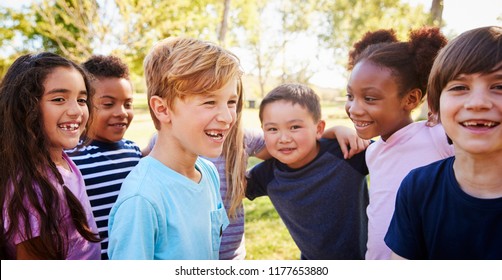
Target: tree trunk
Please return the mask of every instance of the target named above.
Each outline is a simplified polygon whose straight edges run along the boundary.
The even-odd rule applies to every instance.
[[[221,21],[220,28],[218,36],[218,40],[221,46],[225,46],[225,39],[228,28],[228,17],[230,8],[230,4],[231,0],[224,0],[224,8]]]
[[[444,5],[443,0],[433,0],[431,5],[430,12],[430,23],[435,26],[441,27],[442,25],[442,16]]]

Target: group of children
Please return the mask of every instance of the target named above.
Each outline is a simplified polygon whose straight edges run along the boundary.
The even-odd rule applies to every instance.
[[[311,88],[300,84],[283,84],[272,90],[261,102],[259,113],[263,134],[244,130],[241,124],[243,93],[239,60],[234,54],[214,44],[190,38],[168,38],[156,44],[145,59],[144,66],[150,112],[157,131],[148,149],[142,152],[134,142],[122,138],[133,118],[132,85],[126,65],[113,56],[93,56],[81,66],[52,53],[19,56],[0,83],[0,199],[2,206],[1,259],[207,259],[241,259],[245,258],[243,199],[268,195],[301,252],[301,259],[502,259],[502,173],[502,28],[492,26],[467,31],[447,43],[437,28],[422,28],[411,33],[409,42],[399,42],[391,30],[368,32],[354,47],[350,54],[346,109],[358,136],[342,127],[325,129],[319,98]],[[438,125],[412,121],[412,111],[420,105],[426,94],[430,110],[439,120]],[[255,156],[265,160],[246,172],[247,156]]]

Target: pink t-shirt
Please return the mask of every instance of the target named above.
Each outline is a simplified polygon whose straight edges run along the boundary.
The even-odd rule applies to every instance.
[[[411,170],[454,155],[453,146],[448,144],[446,135],[443,128],[440,124],[433,127],[425,127],[425,121],[412,123],[396,132],[385,141],[381,139],[370,145],[366,152],[366,161],[370,176],[369,196],[370,202],[367,208],[368,221],[368,238],[366,259],[389,259],[392,251],[385,245],[384,238],[394,211],[396,195],[402,180]]]
[[[100,243],[92,243],[83,238],[78,232],[72,221],[69,209],[66,206],[63,210],[63,221],[61,224],[62,231],[66,229],[69,237],[68,252],[67,259],[72,260],[80,260],[89,259],[100,260]],[[87,221],[89,226],[93,232],[98,232],[96,224],[91,209],[90,203],[86,193],[85,186],[81,173],[72,161],[63,152],[63,157],[69,164],[71,171],[58,166],[58,170],[62,176],[66,186],[77,198],[81,203],[87,215]],[[27,239],[19,230],[7,244],[10,257],[16,259],[16,245],[27,240]],[[39,216],[32,210],[29,217],[31,226],[32,236],[36,237],[40,235],[39,222]],[[62,186],[54,179],[53,181],[64,201],[66,201]],[[4,226],[4,231],[10,221],[6,220]]]

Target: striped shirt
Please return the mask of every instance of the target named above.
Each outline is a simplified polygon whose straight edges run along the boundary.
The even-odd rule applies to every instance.
[[[82,173],[85,182],[87,194],[89,198],[100,236],[103,239],[101,243],[101,259],[108,259],[107,253],[108,245],[108,222],[110,210],[117,199],[123,180],[137,164],[141,158],[141,150],[135,143],[129,140],[123,139],[117,142],[104,142],[93,140],[90,144],[85,147],[81,140],[76,148],[65,151],[74,162]]]

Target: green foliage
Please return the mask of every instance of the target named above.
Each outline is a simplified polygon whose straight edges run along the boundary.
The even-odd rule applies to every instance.
[[[81,62],[93,53],[94,45],[99,37],[107,32],[98,22],[98,11],[99,7],[96,1],[78,0],[42,0],[32,4],[19,10],[7,9],[3,9],[0,16],[4,24],[0,25],[0,35],[3,44],[12,44],[16,35],[18,35],[17,39],[23,43],[14,50],[18,53],[37,51],[41,50],[54,52],[67,57],[77,62]]]
[[[361,38],[366,32],[381,29],[389,29],[393,28],[401,39],[406,38],[410,30],[417,28],[426,24],[429,18],[422,5],[414,7],[399,0],[376,0],[372,1],[358,0],[319,0],[317,9],[320,14],[320,18],[324,19],[321,24],[322,28],[325,32],[318,35],[319,39],[326,47],[330,48],[340,55],[339,57],[346,58],[349,50],[355,42]],[[338,63],[345,63],[345,60]]]
[[[120,43],[119,48],[120,52],[124,55],[132,71],[139,74],[143,72],[142,65],[144,58],[154,43],[162,39],[172,36],[186,36],[215,41],[218,22],[218,12],[216,10],[220,1],[210,0],[199,0],[195,1],[183,0],[176,1],[146,0],[139,1],[135,0],[117,0],[116,3],[124,28],[120,30],[120,34],[117,34]]]
[[[0,47],[8,47],[10,52],[1,52],[4,66],[11,60],[4,58],[9,55],[44,50],[56,52],[80,63],[94,53],[111,53],[124,59],[131,69],[138,89],[144,91],[144,83],[140,78],[143,74],[142,64],[145,56],[155,42],[170,36],[188,36],[216,42],[224,7],[224,0],[180,0],[174,1],[148,0],[33,0],[32,4],[16,10],[0,7]],[[372,1],[350,0],[231,0],[228,18],[228,30],[225,43],[228,47],[237,46],[251,54],[250,60],[252,69],[246,69],[258,78],[258,84],[256,98],[263,97],[269,88],[281,83],[293,81],[307,83],[315,72],[321,49],[334,51],[338,64],[346,61],[348,50],[365,32],[379,28],[394,28],[403,39],[408,31],[425,23],[428,17],[422,6],[414,8],[399,0],[378,0]],[[291,48],[291,43],[305,38],[319,38],[323,45],[310,53],[306,53],[294,59],[289,58],[290,52],[298,52]],[[333,63],[325,60],[319,62],[328,65]]]

